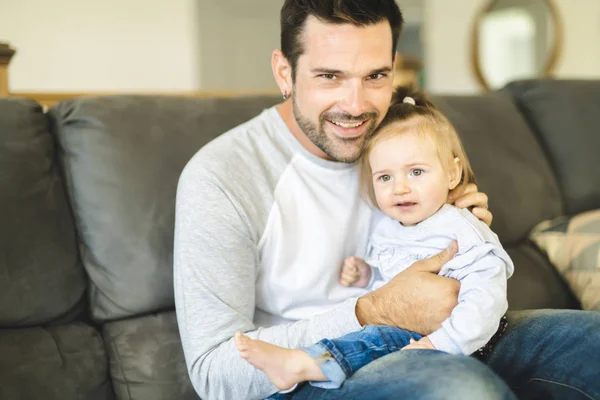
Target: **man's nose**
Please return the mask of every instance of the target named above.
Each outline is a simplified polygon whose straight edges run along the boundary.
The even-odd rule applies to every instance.
[[[346,85],[343,97],[339,105],[342,110],[351,115],[357,117],[368,111],[367,108],[366,95],[362,80],[349,80]]]

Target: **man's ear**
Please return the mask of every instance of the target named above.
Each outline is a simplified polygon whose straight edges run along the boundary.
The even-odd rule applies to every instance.
[[[292,80],[292,71],[291,66],[286,58],[281,51],[278,49],[273,51],[272,56],[271,64],[274,77],[282,95],[289,97],[291,95],[293,83]]]
[[[457,157],[455,157],[449,172],[449,190],[456,188],[461,181],[463,169],[461,160]]]

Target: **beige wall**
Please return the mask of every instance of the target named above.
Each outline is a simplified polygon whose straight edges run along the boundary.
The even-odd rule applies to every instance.
[[[565,43],[562,57],[557,70],[559,76],[564,77],[600,78],[600,46],[598,43],[600,39],[600,0],[555,0],[560,8],[561,13],[565,22]]]
[[[201,86],[203,90],[236,90],[277,89],[271,70],[271,55],[273,50],[280,47],[279,32],[279,15],[281,0],[199,0],[198,23],[201,38],[198,55],[201,68],[200,76]]]
[[[470,54],[469,41],[473,19],[480,8],[487,4],[488,0],[425,0],[425,68],[428,90],[435,93],[476,93],[481,91],[473,74],[470,62]],[[600,46],[596,45],[600,38],[600,0],[555,0],[563,21],[564,29],[564,49],[555,75],[564,78],[600,78]]]
[[[270,54],[279,44],[278,14],[282,0],[109,0],[99,1],[77,0],[0,0],[0,40],[10,41],[19,50],[11,65],[10,85],[12,91],[177,91],[275,88],[270,66]],[[477,11],[488,0],[422,0],[424,7],[425,68],[429,90],[436,93],[475,93],[480,91],[471,70],[469,58],[469,38],[472,20]],[[563,17],[565,28],[565,47],[557,72],[560,77],[600,77],[600,46],[595,45],[600,38],[600,0],[555,0]],[[420,0],[397,0],[400,5],[406,4],[407,15],[419,6]]]
[[[105,0],[101,2],[74,0],[0,0],[0,41],[9,41],[18,51],[10,67],[10,87],[12,91],[136,91],[245,90],[276,88],[271,72],[270,57],[272,50],[279,46],[279,18],[280,0],[225,0]]]
[[[424,15],[424,28],[423,35],[425,55],[424,59],[426,82],[427,89],[433,92],[462,93],[470,93],[478,91],[477,83],[471,73],[468,51],[468,44],[470,36],[471,20],[485,0],[426,0]]]
[[[201,87],[197,53],[199,38],[196,20],[197,1],[193,0],[105,0],[101,1],[81,0],[0,0],[0,41],[9,41],[18,51],[10,65],[10,86],[12,91],[107,91],[116,90],[155,91],[175,91],[195,89]]]

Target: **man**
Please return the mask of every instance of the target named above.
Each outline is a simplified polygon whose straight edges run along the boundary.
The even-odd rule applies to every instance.
[[[403,20],[394,0],[286,0],[281,11],[281,50],[273,52],[272,68],[285,102],[221,136],[200,150],[185,168],[178,187],[175,244],[175,291],[178,321],[189,372],[194,387],[203,399],[256,399],[270,396],[278,391],[267,378],[238,355],[232,339],[236,331],[283,347],[302,347],[325,337],[338,337],[370,324],[385,324],[427,334],[438,328],[457,303],[458,282],[435,275],[457,250],[452,248],[431,259],[419,261],[384,287],[372,293],[338,284],[342,261],[349,256],[363,257],[374,212],[359,198],[357,161],[362,144],[385,116],[392,94],[393,57]],[[278,397],[298,399],[342,398],[365,399],[419,398],[504,399],[516,398],[512,391],[539,398],[600,398],[599,360],[586,360],[585,354],[600,354],[600,319],[597,314],[562,311],[512,314],[509,329],[484,365],[471,357],[458,357],[435,351],[412,350],[387,355],[360,370],[339,389],[326,391],[306,384]],[[473,207],[473,213],[488,224],[492,222],[485,195],[472,186],[466,193],[453,193],[457,207]]]

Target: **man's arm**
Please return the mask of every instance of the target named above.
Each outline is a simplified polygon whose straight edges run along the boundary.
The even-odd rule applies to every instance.
[[[396,275],[392,280],[382,287],[358,299],[356,307],[356,315],[359,322],[362,326],[374,324],[394,326],[427,335],[441,327],[441,323],[447,319],[456,305],[460,284],[454,279],[437,275],[444,264],[451,260],[458,250],[457,244],[453,241],[446,250],[430,258],[418,261],[405,270]]]
[[[262,372],[258,371],[239,356],[232,339],[236,331],[246,332],[250,336],[284,347],[298,347],[307,345],[326,337],[338,337],[360,328],[355,313],[356,299],[348,301],[333,311],[304,320],[289,324],[257,329],[253,323],[255,307],[255,284],[258,272],[258,251],[249,226],[233,200],[216,184],[195,169],[186,169],[180,180],[177,197],[174,260],[174,284],[178,324],[190,377],[195,389],[203,399],[209,400],[213,399],[264,398],[277,391]]]

